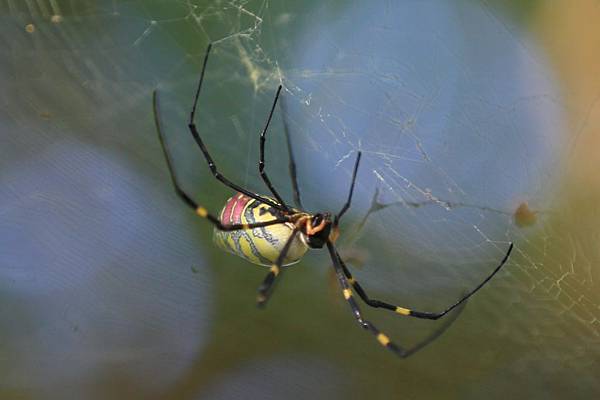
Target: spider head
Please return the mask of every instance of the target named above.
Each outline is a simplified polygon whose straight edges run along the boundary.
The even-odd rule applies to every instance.
[[[306,220],[305,231],[306,242],[310,248],[322,248],[328,239],[330,235],[332,227],[331,213],[316,213]]]

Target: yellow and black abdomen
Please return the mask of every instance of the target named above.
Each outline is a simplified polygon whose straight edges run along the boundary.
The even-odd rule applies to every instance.
[[[294,227],[292,223],[283,223],[265,227],[228,231],[214,230],[214,241],[218,246],[255,264],[270,266],[275,263],[279,254],[293,231]],[[237,193],[227,201],[220,214],[220,219],[223,224],[249,224],[272,220],[276,218],[270,211],[270,206],[257,200],[240,193]],[[283,265],[289,265],[298,262],[308,248],[297,234],[284,260]]]

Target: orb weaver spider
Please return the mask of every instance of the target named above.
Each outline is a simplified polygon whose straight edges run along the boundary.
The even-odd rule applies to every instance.
[[[401,357],[407,357],[437,337],[441,332],[436,333],[432,338],[408,350],[396,344],[373,324],[365,319],[354,297],[355,292],[367,306],[388,310],[400,315],[423,319],[436,320],[443,317],[463,303],[480,289],[501,269],[508,259],[513,247],[511,242],[504,257],[496,268],[477,286],[441,312],[424,312],[414,310],[371,298],[352,275],[336,249],[335,243],[340,233],[339,226],[342,217],[350,207],[362,152],[357,152],[347,199],[340,211],[334,215],[328,212],[311,213],[302,209],[291,145],[288,139],[288,150],[290,158],[290,172],[295,201],[299,208],[289,207],[273,186],[265,170],[264,149],[266,134],[282,89],[279,85],[265,125],[260,135],[259,174],[274,197],[256,194],[232,182],[219,172],[197,129],[194,118],[212,44],[208,44],[196,91],[188,125],[190,132],[205,158],[212,175],[219,181],[237,192],[226,203],[218,217],[210,213],[182,189],[174,169],[171,156],[160,126],[157,91],[153,91],[153,110],[157,132],[176,195],[199,216],[206,219],[214,225],[215,242],[222,248],[255,264],[269,266],[269,271],[258,289],[257,304],[263,307],[270,297],[275,281],[281,278],[282,267],[298,262],[307,250],[326,247],[333,263],[334,272],[341,287],[343,297],[350,307],[355,318],[361,327],[372,333],[379,343]]]

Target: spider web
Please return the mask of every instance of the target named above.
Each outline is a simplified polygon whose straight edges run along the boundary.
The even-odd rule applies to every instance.
[[[409,388],[413,396],[477,398],[493,389],[495,393],[541,396],[599,393],[593,370],[598,369],[600,329],[598,202],[597,159],[585,150],[594,146],[600,83],[570,70],[563,42],[549,30],[566,4],[540,1],[530,9],[514,9],[488,2],[409,2],[345,3],[250,1],[62,1],[6,2],[2,4],[0,69],[7,83],[0,93],[2,119],[0,236],[2,240],[0,326],[6,333],[0,365],[0,395],[36,397],[50,389],[59,398],[75,394],[89,398],[120,397],[131,387],[139,388],[141,398],[178,398],[198,392],[209,398],[243,398],[258,369],[276,380],[293,378],[299,386],[287,396],[305,398],[320,386],[323,398],[342,397],[348,376],[367,393],[393,394],[405,383],[373,367],[388,362],[408,378],[455,382],[453,387]],[[455,324],[432,349],[401,367],[356,328],[342,303],[332,318],[303,304],[312,291],[326,292],[329,259],[323,254],[312,254],[286,275],[268,311],[260,315],[250,306],[228,318],[225,294],[236,308],[250,302],[263,273],[212,249],[209,231],[173,197],[152,124],[151,91],[159,91],[161,119],[182,180],[197,199],[216,212],[231,191],[215,184],[185,127],[206,44],[214,42],[196,120],[214,159],[226,176],[258,193],[266,193],[257,171],[258,138],[278,83],[285,88],[267,142],[267,171],[284,198],[291,200],[284,127],[288,129],[293,145],[303,202],[307,209],[337,212],[346,197],[356,153],[364,152],[352,207],[345,219],[339,248],[371,295],[422,311],[440,310],[490,274],[512,241],[516,247],[504,270],[470,302]],[[429,322],[404,320],[364,310],[392,336],[415,342],[432,330]],[[225,332],[228,343],[257,348],[230,354],[214,332]],[[274,326],[279,342],[262,338],[264,325]],[[297,340],[279,338],[303,325],[314,328],[297,334]],[[333,304],[340,295],[335,287],[323,301]],[[253,394],[263,396],[270,388],[256,386]],[[321,347],[335,340],[340,352]],[[32,380],[25,372],[34,369],[41,378]],[[457,358],[473,369],[455,368]],[[360,359],[360,367],[342,367]],[[50,367],[64,361],[60,372]]]

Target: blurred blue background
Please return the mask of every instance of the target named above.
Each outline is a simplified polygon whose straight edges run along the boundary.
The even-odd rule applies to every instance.
[[[529,1],[399,2],[141,1],[5,2],[0,7],[0,209],[0,398],[170,399],[319,398],[589,398],[600,393],[596,372],[600,366],[599,225],[600,207],[598,112],[600,56],[593,51],[600,34],[595,22],[600,16],[594,1]],[[358,327],[339,293],[326,252],[312,252],[285,274],[266,310],[255,308],[255,290],[267,271],[217,249],[212,243],[212,226],[194,216],[174,195],[153,124],[151,91],[159,91],[163,126],[185,187],[216,214],[232,191],[214,181],[186,126],[204,50],[214,42],[196,121],[217,164],[230,179],[259,193],[266,193],[257,171],[258,137],[278,83],[284,86],[281,105],[272,123],[267,146],[267,169],[278,190],[291,201],[283,125],[289,126],[304,204],[311,211],[337,211],[345,199],[357,150],[364,152],[353,204],[344,222],[339,248],[371,295],[423,311],[439,311],[481,280],[496,266],[512,240],[516,247],[506,268],[470,301],[458,318],[437,340],[407,360],[399,360]],[[445,327],[444,322],[407,319],[362,307],[367,317],[407,348]],[[390,205],[380,210],[371,209],[375,193],[378,202]]]

